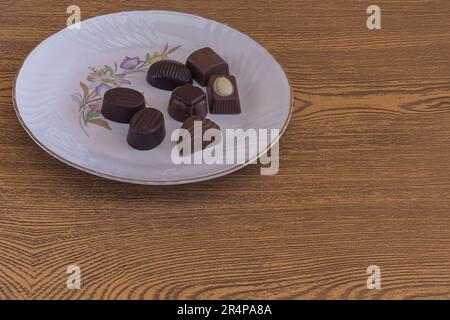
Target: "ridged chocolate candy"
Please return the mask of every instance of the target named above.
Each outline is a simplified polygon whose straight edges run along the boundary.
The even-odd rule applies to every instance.
[[[180,137],[179,143],[182,139],[191,138],[191,151],[194,152],[194,139],[196,138],[195,133],[195,122],[197,121],[201,122],[201,128],[202,128],[201,132],[202,136],[198,137],[202,143],[202,150],[212,143],[216,143],[219,141],[203,141],[203,136],[206,131],[210,129],[215,129],[220,130],[220,127],[214,122],[209,119],[204,118],[197,116],[192,116],[187,118],[183,124],[181,129],[186,129],[189,133],[191,137]]]
[[[201,88],[196,87],[191,84],[186,84],[179,87],[174,90],[170,99],[168,108],[168,112],[171,117],[176,120],[182,122],[192,115],[194,115],[202,117],[206,117],[208,110],[207,99],[205,94]]]
[[[213,75],[229,75],[229,67],[225,60],[209,47],[205,47],[194,52],[187,58],[186,65],[191,71],[193,78],[202,86],[206,86],[210,77]]]
[[[126,88],[114,88],[107,91],[104,95],[101,113],[106,118],[113,121],[121,123],[129,123],[134,114],[145,107],[145,99],[142,93],[132,89]]]
[[[133,117],[130,123],[127,139],[128,144],[132,147],[139,150],[149,150],[156,147],[164,140],[166,132],[165,128],[163,115],[160,111],[153,108],[144,108],[136,113]]]
[[[241,109],[239,95],[236,80],[234,76],[230,75],[214,75],[210,77],[209,82],[207,89],[209,108],[210,113],[215,114],[237,114],[241,113]]]
[[[147,76],[147,80],[149,84],[157,88],[164,90],[171,91],[177,87],[188,83],[192,83],[192,76],[190,70],[183,64],[177,61],[171,60],[161,60],[151,65],[148,71]]]

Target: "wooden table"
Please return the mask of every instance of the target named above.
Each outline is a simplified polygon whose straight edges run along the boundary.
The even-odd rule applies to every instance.
[[[373,2],[382,9],[382,30],[372,31],[366,29],[367,1],[147,1],[78,1],[83,19],[117,11],[161,9],[189,12],[229,24],[252,37],[268,49],[285,69],[295,93],[294,114],[281,143],[281,170],[277,176],[260,176],[258,166],[253,165],[225,177],[193,185],[157,187],[130,185],[106,180],[86,174],[61,163],[44,152],[29,138],[16,119],[11,102],[12,81],[23,59],[41,41],[64,27],[67,18],[66,9],[73,1],[8,1],[0,4],[0,244],[0,298],[25,299],[98,298],[129,299],[229,298],[233,299],[450,298],[450,5],[449,1],[414,1],[386,0]],[[66,289],[67,268],[72,263],[81,267],[82,290]],[[366,270],[370,264],[381,268],[382,289],[368,291]]]

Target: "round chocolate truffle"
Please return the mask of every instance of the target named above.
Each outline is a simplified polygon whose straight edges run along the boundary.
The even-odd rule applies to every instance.
[[[113,121],[121,123],[129,123],[134,114],[145,107],[145,99],[142,93],[132,89],[119,87],[121,88],[114,88],[107,91],[104,95],[101,113],[106,118]]]
[[[163,114],[159,110],[152,108],[144,108],[136,113],[133,117],[130,123],[127,139],[128,144],[132,147],[139,150],[149,150],[156,147],[164,140],[166,132],[165,127]]]

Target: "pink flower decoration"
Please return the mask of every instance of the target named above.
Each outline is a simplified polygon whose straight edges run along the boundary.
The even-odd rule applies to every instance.
[[[102,108],[102,102],[100,101],[96,101],[96,102],[89,104],[88,107],[100,113]]]

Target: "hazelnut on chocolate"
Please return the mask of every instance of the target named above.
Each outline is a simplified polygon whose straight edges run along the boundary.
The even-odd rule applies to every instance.
[[[239,95],[236,80],[234,76],[230,75],[214,75],[210,77],[207,89],[209,108],[210,113],[215,114],[237,114],[241,113],[241,109]]]

